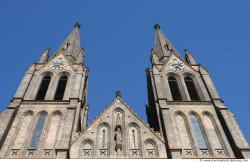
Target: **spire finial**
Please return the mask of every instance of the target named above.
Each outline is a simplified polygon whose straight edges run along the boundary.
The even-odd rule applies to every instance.
[[[160,26],[157,22],[154,26],[155,30],[160,29]]]
[[[115,94],[117,99],[117,97],[121,97],[121,93],[118,89]]]
[[[80,22],[76,22],[74,25],[74,28],[78,28],[78,29],[82,26],[78,23]]]

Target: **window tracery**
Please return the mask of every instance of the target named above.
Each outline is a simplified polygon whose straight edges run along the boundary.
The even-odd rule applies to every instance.
[[[45,121],[47,114],[45,112],[41,112],[38,117],[38,119],[36,124],[31,138],[29,142],[28,148],[31,149],[37,149],[38,145],[40,141],[40,136],[41,138],[42,131],[44,127]]]

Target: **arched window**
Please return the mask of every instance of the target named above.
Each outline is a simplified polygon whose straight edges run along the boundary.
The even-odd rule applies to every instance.
[[[181,101],[182,99],[178,84],[176,78],[172,77],[168,77],[168,81],[170,88],[170,92],[171,90],[172,97],[174,101]]]
[[[222,149],[222,146],[218,136],[218,134],[220,133],[216,132],[216,126],[215,124],[217,123],[214,123],[211,116],[207,114],[206,113],[203,117],[204,121],[204,124],[207,131],[207,134],[211,137],[210,144],[214,149]]]
[[[46,117],[46,113],[45,112],[41,112],[39,116],[38,117],[37,123],[36,123],[35,127],[31,140],[30,140],[28,148],[31,149],[37,149],[38,145],[40,141],[40,139],[44,125]]]
[[[198,94],[197,90],[193,81],[192,78],[188,77],[186,77],[184,78],[187,89],[190,97],[192,101],[199,101],[200,99],[199,95]]]
[[[104,128],[102,131],[102,147],[105,148],[106,144],[106,130]]]
[[[194,134],[194,138],[197,142],[199,150],[200,149],[207,149],[207,145],[205,141],[204,136],[202,132],[201,127],[197,118],[195,115],[190,115],[190,118],[191,126],[193,130]]]
[[[139,136],[137,128],[136,128],[133,126],[129,128],[129,138],[128,136],[129,144],[129,148],[132,149],[138,149],[139,147]]]
[[[84,143],[83,149],[90,150],[92,149],[92,147],[90,143],[86,143],[85,145]]]
[[[50,123],[47,136],[45,143],[44,148],[48,149],[52,149],[57,140],[58,132],[60,127],[61,117],[61,113],[59,112],[53,112],[55,113],[51,116],[50,121]]]
[[[147,139],[144,143],[144,147],[145,151],[144,149],[145,152],[144,152],[146,156],[146,157],[150,158],[154,158],[154,157],[158,156],[158,151],[157,146],[155,142],[156,141],[150,140],[152,139]]]
[[[109,141],[108,138],[109,140],[109,131],[107,127],[106,126],[102,126],[99,131],[99,148],[102,149],[108,149],[108,145]]]
[[[70,43],[68,41],[65,45],[65,49],[68,50],[70,46]]]
[[[13,146],[14,149],[21,149],[27,138],[29,131],[32,121],[33,117],[33,112],[26,112],[23,117],[19,123],[20,125],[20,129],[19,127],[18,132],[14,143]]]
[[[183,150],[184,149],[192,149],[192,147],[189,136],[189,129],[187,128],[186,119],[183,114],[178,114],[177,116],[176,114],[176,118],[175,116],[176,120],[177,128],[181,144]]]
[[[94,145],[92,140],[88,139],[85,140],[85,142],[84,140],[82,144],[80,156],[87,158],[89,158],[93,156],[93,145]]]
[[[61,76],[59,80],[56,92],[54,98],[54,100],[63,100],[64,93],[65,91],[68,78],[67,76]]]
[[[48,88],[51,78],[50,76],[44,76],[42,80],[37,94],[36,99],[37,100],[44,100],[46,93],[48,89]]]

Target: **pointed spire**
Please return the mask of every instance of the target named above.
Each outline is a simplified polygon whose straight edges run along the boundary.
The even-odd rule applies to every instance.
[[[57,52],[62,51],[60,52],[64,52],[65,55],[69,57],[68,58],[74,62],[76,62],[79,54],[81,50],[80,44],[80,40],[79,31],[80,25],[77,21],[77,23],[75,23],[73,30],[68,36],[58,49]]]
[[[176,51],[175,49],[169,41],[165,36],[160,30],[160,26],[159,24],[155,24],[154,27],[156,32],[155,35],[155,43],[154,50],[159,59],[160,60],[165,57],[169,57],[174,51]]]
[[[45,50],[42,54],[40,58],[38,63],[44,63],[48,60],[50,48],[49,48],[45,49]]]
[[[187,49],[184,49],[185,55],[185,59],[189,64],[194,65],[196,64],[196,62],[194,58],[191,54]]]

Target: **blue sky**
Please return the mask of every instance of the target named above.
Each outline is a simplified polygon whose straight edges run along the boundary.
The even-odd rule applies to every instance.
[[[79,21],[82,26],[80,30],[81,44],[86,50],[86,59],[85,64],[90,68],[89,89],[89,100],[90,110],[89,119],[91,120],[113,100],[115,91],[120,88],[124,100],[146,121],[145,106],[147,99],[145,68],[150,67],[150,50],[153,46],[154,38],[154,32],[153,25],[157,22],[161,24],[161,29],[179,52],[183,55],[183,49],[187,48],[195,56],[196,60],[208,69],[219,92],[225,103],[234,114],[246,138],[250,141],[249,122],[250,108],[249,104],[250,78],[249,65],[250,51],[249,47],[250,39],[250,0],[212,0],[208,1],[192,0],[177,0],[173,1],[167,0],[128,0],[124,1],[114,0],[73,0],[69,1],[63,0],[49,0],[37,1],[29,0],[17,1],[9,0],[0,2],[0,18],[1,22],[0,29],[1,62],[0,67],[1,71],[0,88],[0,112],[6,108],[13,96],[25,72],[31,63],[37,62],[41,53],[46,47],[51,47],[53,53],[71,31],[75,22]]]

